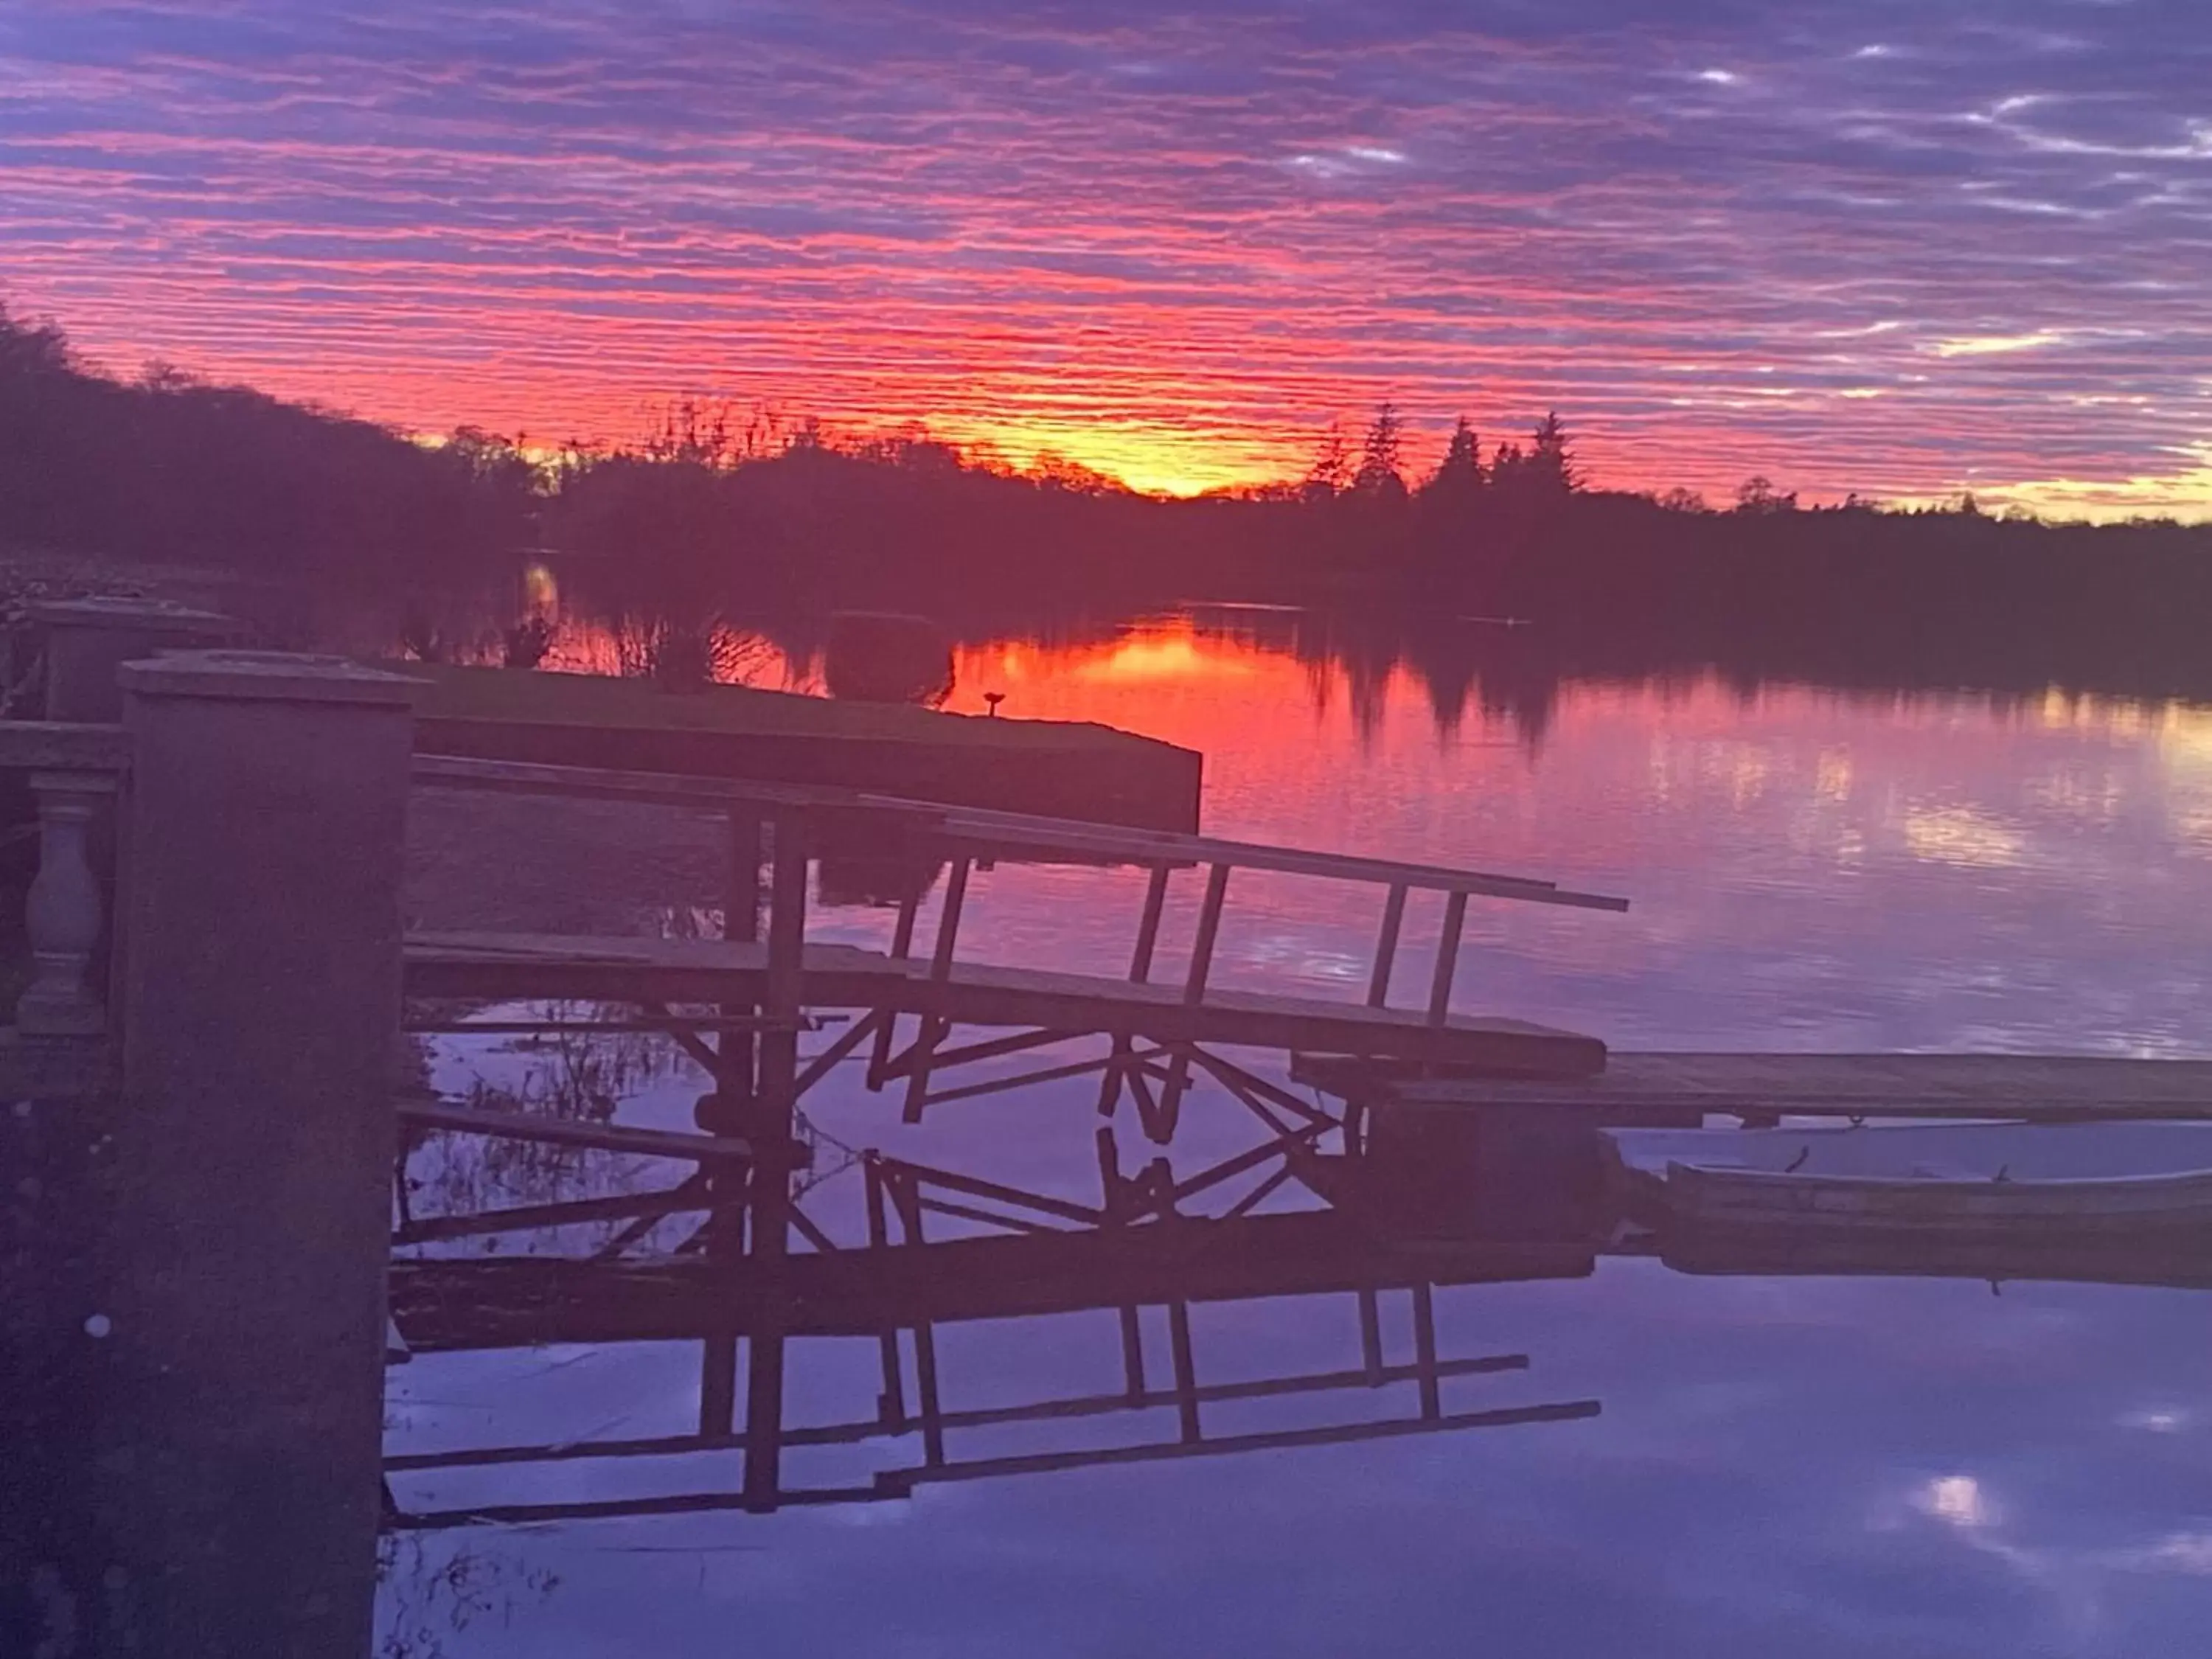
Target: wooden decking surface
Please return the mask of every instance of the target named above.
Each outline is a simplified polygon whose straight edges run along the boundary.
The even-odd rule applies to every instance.
[[[1459,1016],[1433,1026],[1418,1012],[1243,991],[1210,988],[1200,1003],[1186,1003],[1180,987],[993,964],[957,963],[945,980],[932,979],[928,963],[836,945],[805,946],[802,1002],[811,1006],[882,1008],[981,1026],[1028,1026],[1067,1032],[1356,1054],[1533,1077],[1585,1077],[1604,1067],[1607,1051],[1597,1039],[1515,1020]],[[703,940],[569,938],[547,935],[420,933],[408,939],[405,979],[410,994],[435,997],[534,997],[744,1004],[762,1000],[769,958],[765,945]]]
[[[1642,1053],[1614,1051],[1602,1075],[1567,1082],[1418,1077],[1325,1055],[1300,1056],[1292,1071],[1299,1079],[1365,1103],[1484,1107],[1554,1106],[1598,1110],[1624,1123],[1645,1114],[1672,1115],[1686,1111],[2092,1120],[2148,1117],[2212,1119],[2212,1061],[2014,1054]]]

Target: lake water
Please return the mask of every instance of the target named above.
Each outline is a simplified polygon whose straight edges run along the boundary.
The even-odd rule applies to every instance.
[[[902,1501],[461,1529],[399,1538],[382,1595],[389,1653],[1077,1656],[1610,1655],[2200,1656],[2212,1609],[2212,1296],[2174,1290],[1932,1279],[1691,1276],[1649,1260],[1601,1256],[1585,1277],[1437,1289],[1436,1342],[1443,1356],[1528,1355],[1527,1369],[1445,1380],[1446,1413],[1595,1401],[1571,1419],[926,1485]],[[1476,902],[1455,1003],[1585,1030],[1624,1048],[2033,1049],[2158,1056],[2212,1054],[2212,712],[2068,702],[1848,696],[1808,687],[1563,683],[1537,721],[1436,690],[1406,671],[1356,672],[1220,616],[1159,617],[1079,647],[1004,641],[961,651],[954,708],[1106,722],[1204,750],[1206,827],[1216,834],[1538,876],[1631,899],[1626,916]],[[421,1357],[392,1374],[391,1449],[686,1433],[698,1420],[699,1345],[645,1343]],[[913,1129],[845,1066],[807,1103],[825,1147],[864,1146],[1096,1202],[1092,1079],[938,1108]],[[1142,883],[1135,874],[1003,866],[977,877],[963,943],[977,958],[1114,973],[1124,967]],[[1239,875],[1214,980],[1358,998],[1380,898],[1374,890]],[[1119,1388],[1118,1321],[1101,1311],[945,1325],[935,1340],[947,1407],[1003,1406]],[[1189,1341],[1201,1379],[1225,1382],[1359,1366],[1355,1298],[1330,1294],[1195,1305]],[[394,1487],[410,1509],[734,1490],[738,1453],[410,1474]],[[787,1421],[867,1418],[879,1383],[873,1340],[822,1338],[791,1345]],[[955,1460],[1176,1440],[1168,1408],[949,1432]],[[1411,1416],[1413,1383],[1208,1405],[1209,1437]],[[922,1459],[913,1437],[788,1450],[786,1485],[848,1487]],[[1198,1093],[1172,1155],[1179,1173],[1252,1142],[1250,1119],[1218,1091]],[[677,1067],[640,1085],[623,1120],[681,1124],[702,1081]],[[440,1052],[438,1082],[515,1079],[541,1060],[455,1043]],[[858,1172],[843,1170],[806,1200],[834,1237],[860,1237]],[[1414,1000],[1436,916],[1415,905],[1398,998]],[[886,914],[826,911],[817,935],[879,944]],[[1408,1301],[1384,1295],[1382,1339],[1393,1364],[1412,1354]],[[1195,877],[1171,909],[1161,974],[1188,944]],[[1144,1324],[1156,1388],[1170,1363],[1165,1314]],[[1125,1125],[1125,1168],[1152,1153]]]

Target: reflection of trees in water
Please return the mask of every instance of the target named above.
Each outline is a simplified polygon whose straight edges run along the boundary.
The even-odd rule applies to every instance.
[[[465,1133],[431,1131],[419,1135],[405,1151],[399,1223],[663,1190],[675,1185],[677,1166],[663,1158]],[[503,1039],[472,1054],[470,1063],[483,1067],[458,1098],[473,1109],[595,1124],[614,1122],[625,1099],[696,1067],[703,1088],[717,1086],[700,1055],[686,1052],[684,1040],[656,1032],[574,1029]],[[682,1208],[644,1228],[624,1218],[566,1223],[558,1231],[522,1230],[403,1247],[439,1254],[598,1253],[602,1248],[644,1249],[672,1242],[661,1227],[685,1228],[698,1211]],[[683,1004],[647,1011],[633,1005],[559,1002],[533,1005],[513,1016],[576,1026],[637,1019],[649,1013],[714,1018],[716,1009]],[[811,1160],[795,1176],[794,1195],[802,1195],[854,1166],[859,1152],[820,1130],[801,1111],[794,1128]]]
[[[475,1061],[490,1070],[471,1079],[461,1103],[474,1109],[600,1124],[612,1121],[623,1098],[672,1074],[685,1061],[671,1039],[648,1032],[549,1030],[496,1040]],[[544,1203],[628,1189],[627,1176],[638,1161],[577,1147],[432,1131],[410,1144],[404,1158],[404,1215],[470,1213],[518,1203]],[[585,1003],[534,1004],[520,1017],[566,1024],[634,1017],[637,1010]],[[473,1248],[492,1254],[503,1247],[500,1237],[472,1241]],[[587,1223],[611,1237],[620,1222]]]
[[[646,678],[670,690],[751,683],[775,666],[780,656],[773,644],[758,632],[739,626],[718,611],[678,613],[659,611],[627,611],[603,623],[616,672],[626,678]]]
[[[388,1532],[380,1536],[377,1565],[379,1591],[374,1659],[445,1659],[447,1638],[461,1638],[475,1623],[489,1616],[508,1620],[526,1601],[544,1601],[560,1586],[560,1575],[507,1554],[483,1550],[449,1534],[434,1539],[417,1534]]]
[[[1107,646],[1134,627],[1172,617],[1201,633],[1304,664],[1316,710],[1325,711],[1340,691],[1364,739],[1379,732],[1394,684],[1418,690],[1442,738],[1459,738],[1471,719],[1539,744],[1556,714],[1562,686],[1577,682],[1638,687],[1717,680],[1749,699],[1774,684],[1862,695],[1987,697],[1999,711],[2058,692],[2137,702],[2212,702],[2212,660],[2179,623],[2187,608],[2178,597],[2166,629],[2008,628],[2000,605],[1960,602],[1938,616],[1924,607],[1878,611],[1733,611],[1724,599],[1539,618],[1462,615],[1449,594],[1428,605],[1382,596],[1332,608],[1208,606],[1146,611],[1002,603],[948,592],[936,614],[949,637],[972,647],[1018,639],[1044,653]],[[326,591],[263,621],[270,642],[374,653],[413,651],[461,662],[494,663],[528,657],[538,644],[524,625],[558,586],[558,631],[543,665],[701,683],[707,678],[828,690],[829,611],[765,611],[692,574],[672,585],[643,573],[586,568],[540,580],[477,579],[444,591],[417,587],[402,599]],[[885,604],[889,597],[860,588],[842,601]]]

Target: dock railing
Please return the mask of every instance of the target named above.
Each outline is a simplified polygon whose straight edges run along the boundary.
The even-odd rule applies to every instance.
[[[946,864],[945,894],[927,963],[929,983],[951,979],[972,872],[1004,858],[1144,868],[1149,876],[1127,972],[1128,983],[1150,984],[1173,875],[1202,866],[1206,875],[1180,999],[1188,1006],[1206,1004],[1232,874],[1240,868],[1382,887],[1381,921],[1366,979],[1366,1006],[1387,1009],[1411,895],[1431,891],[1443,896],[1442,921],[1429,970],[1425,1024],[1447,1024],[1470,900],[1476,897],[1604,911],[1626,911],[1627,901],[1516,876],[921,801],[846,789],[429,756],[415,761],[417,787],[497,791],[719,809],[729,821],[730,859],[723,935],[734,942],[758,939],[763,825],[769,827],[769,1018],[796,1018],[806,901],[805,866],[823,830],[840,823],[898,834],[905,846]],[[910,1048],[895,1054],[896,1016],[879,1011],[841,1037],[836,1059],[871,1040],[870,1086],[903,1079],[908,1121],[932,1101],[929,1085],[950,1022],[926,1013]],[[1110,1114],[1127,1083],[1148,1124],[1172,1127],[1194,1057],[1181,1046],[1167,1056],[1156,1098],[1127,1038],[1117,1038],[1108,1058],[1078,1069],[1104,1071],[1099,1109]],[[895,961],[912,958],[924,883],[902,894],[889,950]],[[957,1051],[961,1060],[992,1057],[1057,1041],[1064,1034],[1042,1030]],[[763,1093],[775,1086],[763,1069]]]

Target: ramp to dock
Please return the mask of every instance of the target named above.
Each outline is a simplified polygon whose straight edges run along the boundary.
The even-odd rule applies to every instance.
[[[760,1042],[694,1051],[725,1084],[726,1103],[765,1144],[805,1091],[866,1042],[870,1088],[900,1080],[908,1122],[932,1104],[1093,1072],[1100,1073],[1099,1111],[1109,1116],[1129,1097],[1149,1137],[1168,1145],[1194,1070],[1206,1073],[1251,1103],[1264,1096],[1298,1115],[1313,1109],[1209,1049],[1228,1048],[1323,1051],[1400,1065],[1524,1078],[1576,1079],[1601,1071],[1607,1053],[1597,1039],[1522,1021],[1455,1013],[1451,1001],[1471,902],[1500,901],[1601,912],[1625,910],[1626,901],[1528,878],[1050,818],[837,790],[422,757],[415,769],[423,787],[678,804],[722,811],[730,829],[729,879],[719,940],[417,933],[406,944],[406,989],[415,996],[714,1004],[726,1014],[757,1011]],[[1071,974],[963,958],[958,939],[972,873],[1006,859],[1139,868],[1147,875],[1126,976]],[[1243,870],[1379,888],[1379,924],[1361,1003],[1217,988],[1210,981],[1233,875]],[[903,872],[890,947],[882,955],[806,940],[812,859],[858,833]],[[1205,883],[1180,987],[1154,982],[1155,959],[1173,875],[1202,869]],[[1410,901],[1432,893],[1441,909],[1422,1009],[1390,1006]],[[1106,1039],[1103,1055],[952,1088],[932,1087],[945,1070],[1081,1037]],[[863,1010],[845,1034],[802,1060],[795,1036],[810,1006]],[[942,871],[945,888],[928,946],[915,938],[924,897]],[[965,1025],[997,1030],[988,1041],[956,1044],[953,1033]],[[916,1028],[901,1048],[901,1022]]]
[[[1176,986],[968,962],[950,963],[939,975],[930,963],[837,945],[805,945],[799,1000],[806,1006],[867,1009],[976,1026],[1036,1028],[1069,1036],[1099,1036],[1285,1049],[1320,1048],[1346,1054],[1533,1077],[1573,1078],[1597,1073],[1607,1064],[1605,1045],[1593,1038],[1523,1021],[1455,1015],[1436,1025],[1421,1012],[1214,988],[1193,1002]],[[526,997],[752,1006],[767,999],[770,951],[765,944],[718,940],[565,938],[561,936],[422,933],[408,939],[405,985],[410,996],[495,999]]]

